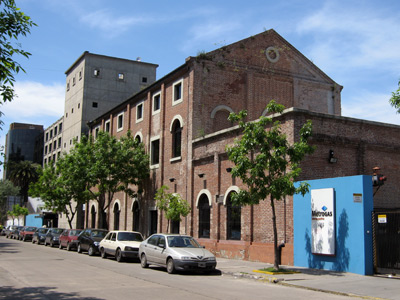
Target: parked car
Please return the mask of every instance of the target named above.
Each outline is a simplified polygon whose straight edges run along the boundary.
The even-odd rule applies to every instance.
[[[16,225],[10,225],[6,227],[5,234],[6,238],[11,238],[12,231],[18,226]]]
[[[141,233],[132,231],[110,231],[106,236],[99,244],[99,249],[101,257],[105,258],[109,255],[115,257],[118,262],[122,262],[123,260],[128,259],[138,258],[139,248],[140,244],[143,240]]]
[[[52,247],[59,244],[59,238],[60,234],[65,230],[62,228],[49,228],[48,232],[46,234],[44,244],[46,247],[48,244]]]
[[[65,247],[68,250],[66,251],[70,251],[77,248],[77,239],[79,235],[82,231],[81,229],[67,229],[63,231],[59,238],[59,248],[61,249]]]
[[[26,226],[21,229],[19,235],[19,239],[23,241],[32,240],[33,235],[37,228],[37,227],[30,226]]]
[[[77,251],[78,253],[82,253],[83,251],[87,251],[89,256],[93,256],[99,252],[99,248],[98,247],[101,240],[105,237],[108,232],[108,230],[102,229],[92,229],[88,228],[90,229],[84,229],[78,237]]]
[[[43,243],[44,243],[46,235],[49,229],[48,228],[40,227],[42,228],[37,228],[37,229],[33,235],[32,239],[32,243],[37,243],[39,245]]]
[[[153,264],[166,267],[169,274],[182,270],[196,270],[211,271],[215,269],[217,263],[214,255],[198,243],[193,237],[184,235],[174,234],[154,234],[140,244],[139,251],[142,268],[146,268],[151,264]]]
[[[19,239],[19,234],[20,230],[24,227],[22,226],[16,226],[12,231],[10,237],[10,238],[15,239]]]

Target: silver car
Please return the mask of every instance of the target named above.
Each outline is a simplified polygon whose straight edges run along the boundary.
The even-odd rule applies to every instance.
[[[142,268],[146,268],[151,264],[167,267],[167,272],[171,274],[176,271],[193,270],[211,271],[215,269],[216,265],[216,259],[214,255],[198,243],[193,237],[184,235],[174,234],[154,234],[141,243],[139,248],[139,252]]]

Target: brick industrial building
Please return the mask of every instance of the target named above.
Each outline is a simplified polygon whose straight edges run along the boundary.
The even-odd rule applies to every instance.
[[[247,109],[249,120],[254,120],[265,114],[265,107],[272,98],[287,108],[283,114],[277,117],[290,142],[298,140],[298,131],[308,118],[312,120],[314,133],[311,142],[317,150],[303,161],[301,180],[364,174],[372,174],[372,168],[378,165],[389,179],[385,185],[376,195],[374,203],[376,210],[400,208],[399,194],[400,126],[349,118],[341,116],[341,86],[336,83],[272,29],[211,52],[187,58],[184,64],[96,119],[89,124],[93,133],[97,130],[107,131],[117,137],[124,135],[129,130],[144,143],[151,160],[151,176],[145,193],[138,199],[133,199],[121,193],[112,198],[107,214],[110,226],[117,223],[120,229],[136,229],[147,235],[157,231],[166,231],[167,222],[162,213],[156,210],[154,195],[158,188],[165,184],[188,201],[192,208],[191,213],[178,224],[174,224],[173,230],[192,235],[219,256],[273,262],[273,238],[270,206],[268,200],[254,206],[234,207],[230,204],[230,194],[242,187],[241,183],[230,176],[229,170],[233,165],[227,158],[225,147],[240,135],[238,128],[227,120],[229,113]],[[293,199],[289,197],[277,203],[278,241],[284,244],[282,264],[293,264]],[[97,206],[94,201],[86,209],[86,226],[96,225]],[[118,223],[113,221],[115,217],[120,218]]]

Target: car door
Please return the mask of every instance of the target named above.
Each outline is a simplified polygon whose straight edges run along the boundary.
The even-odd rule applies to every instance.
[[[109,249],[110,255],[115,255],[116,247],[116,241],[117,233],[115,232],[113,232],[110,238],[109,245]]]
[[[144,252],[149,263],[156,263],[155,255],[156,251],[156,245],[158,241],[159,237],[159,235],[154,235],[150,237],[144,245]]]
[[[81,236],[80,245],[81,243],[81,249],[86,250],[88,250],[89,245],[89,241],[91,232],[90,230],[86,230],[86,232],[85,230]]]
[[[159,236],[156,246],[154,249],[154,257],[155,263],[162,265],[165,265],[166,263],[166,238],[163,236]]]
[[[101,247],[103,247],[106,254],[109,254],[109,250],[110,238],[111,238],[112,232],[111,232],[107,234],[105,238],[101,241]]]

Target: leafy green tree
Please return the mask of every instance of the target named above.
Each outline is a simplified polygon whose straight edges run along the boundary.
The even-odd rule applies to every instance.
[[[9,161],[7,164],[9,180],[16,186],[20,188],[21,195],[24,199],[24,203],[28,201],[28,195],[29,185],[34,182],[36,182],[39,176],[38,169],[41,166],[30,161]]]
[[[87,182],[87,189],[91,194],[91,198],[98,202],[99,211],[98,218],[99,227],[108,228],[106,213],[116,192],[123,192],[132,197],[142,193],[144,181],[149,177],[149,160],[148,156],[145,152],[143,144],[133,138],[130,132],[125,136],[118,139],[101,130],[95,140],[91,135],[89,138],[83,137],[80,143],[77,143],[70,153],[76,159],[74,164],[76,168],[82,168],[83,172],[80,176],[83,176]]]
[[[67,154],[59,159],[56,164],[48,164],[40,173],[38,181],[30,185],[29,194],[32,196],[41,198],[45,204],[45,208],[57,213],[64,213],[67,218],[70,228],[73,228],[73,221],[80,204],[86,203],[90,198],[90,194],[87,188],[88,184],[84,177],[82,175],[85,171],[80,168],[76,168],[76,157]]]
[[[400,79],[398,83],[398,87],[397,91],[393,92],[392,91],[392,96],[389,101],[392,106],[397,110],[397,113],[400,113]]]
[[[14,91],[15,74],[17,74],[21,71],[26,72],[19,63],[14,60],[14,55],[21,55],[27,58],[31,55],[29,52],[23,50],[19,41],[20,37],[30,34],[30,29],[36,25],[29,16],[25,15],[16,5],[15,0],[1,0],[0,3],[0,85],[1,103],[12,101],[15,96]]]
[[[13,225],[14,223],[15,218],[19,219],[20,216],[24,216],[28,215],[29,212],[27,208],[26,207],[22,207],[18,204],[14,204],[16,205],[13,205],[12,211],[8,211],[7,214],[12,217],[13,221]]]
[[[308,191],[308,183],[302,183],[297,189],[294,185],[294,181],[299,175],[301,171],[299,165],[306,154],[311,154],[314,148],[308,144],[307,140],[312,135],[312,126],[311,121],[307,121],[301,129],[299,133],[299,141],[290,145],[285,134],[281,131],[281,125],[279,121],[273,121],[272,117],[261,117],[258,121],[244,122],[248,112],[242,110],[239,114],[231,113],[228,120],[240,123],[239,127],[242,132],[242,136],[236,140],[233,146],[227,147],[228,158],[236,165],[232,168],[231,176],[240,178],[247,189],[242,189],[237,193],[233,194],[231,197],[233,205],[249,205],[258,204],[269,197],[272,213],[272,218],[274,238],[274,269],[279,270],[279,260],[278,239],[275,208],[275,200],[281,200],[286,196],[299,193],[304,194]],[[285,107],[272,100],[267,106],[268,113],[282,113]]]
[[[19,187],[14,186],[12,182],[8,180],[0,180],[0,224],[4,224],[7,219],[7,197],[10,196],[15,196],[19,195],[19,191],[20,191]]]
[[[187,201],[183,199],[179,194],[175,193],[169,193],[165,192],[170,188],[164,185],[157,190],[156,196],[155,194],[156,204],[157,208],[165,212],[165,216],[168,221],[167,228],[167,233],[169,230],[170,221],[181,221],[181,217],[186,217],[190,212],[191,208]]]

